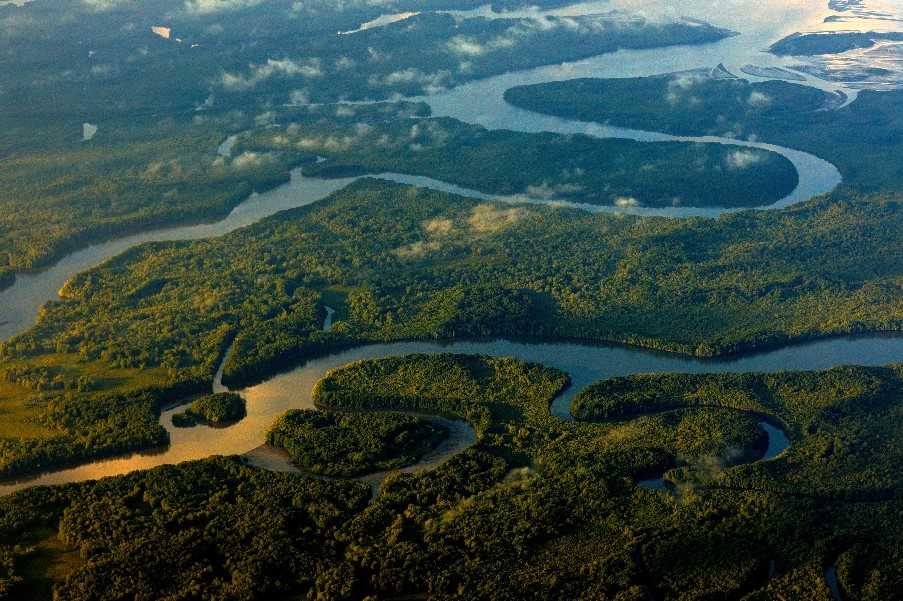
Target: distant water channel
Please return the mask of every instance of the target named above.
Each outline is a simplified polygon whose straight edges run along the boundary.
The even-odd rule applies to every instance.
[[[585,60],[510,73],[470,83],[421,100],[429,103],[435,116],[447,116],[493,129],[570,134],[580,133],[601,138],[623,138],[650,142],[678,140],[728,144],[771,150],[786,156],[798,170],[800,180],[797,189],[770,208],[782,208],[832,190],[842,181],[834,165],[807,153],[766,144],[721,137],[680,137],[544,116],[510,106],[502,100],[504,92],[511,87],[579,77],[623,77],[648,75],[688,69],[710,68],[722,62],[730,69],[749,63],[783,68],[787,62],[762,51],[768,38],[772,41],[787,31],[818,20],[824,11],[818,2],[803,3],[806,7],[784,2],[768,2],[768,18],[763,18],[761,10],[740,10],[740,0],[732,0],[709,17],[715,25],[726,25],[742,34],[712,44],[640,50],[625,50]],[[87,247],[69,254],[47,270],[18,276],[15,285],[0,292],[0,342],[31,327],[42,304],[57,297],[57,292],[71,276],[97,265],[138,244],[153,241],[197,239],[218,236],[256,222],[282,210],[311,204],[351,183],[354,179],[325,180],[303,177],[296,171],[288,184],[247,199],[226,218],[213,224],[170,227],[131,235]],[[621,212],[678,217],[698,216],[715,217],[732,209],[680,207],[652,209],[640,207],[614,208],[521,197],[508,197],[500,200],[553,204],[598,212]],[[697,0],[663,6],[655,10],[644,4],[623,0],[612,0],[615,8],[651,13],[650,17],[707,17],[702,13],[711,12],[712,2]],[[486,199],[494,196],[428,178],[397,174],[382,174],[378,177]],[[598,2],[589,2],[550,12],[567,15],[590,14],[599,10]],[[235,138],[229,137],[218,150],[228,154]],[[824,86],[829,84],[810,79],[807,84]]]

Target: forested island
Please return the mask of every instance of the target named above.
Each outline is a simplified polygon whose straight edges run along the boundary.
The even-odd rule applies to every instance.
[[[204,396],[196,400],[186,409],[172,416],[172,423],[177,427],[192,427],[199,424],[204,424],[216,426],[221,426],[236,422],[244,417],[246,413],[245,400],[238,393],[218,393]]]
[[[287,451],[293,463],[303,471],[318,475],[340,477],[351,477],[399,468],[414,463],[448,436],[447,430],[420,417],[393,413],[324,412],[312,410],[293,410],[279,418],[267,434],[267,443]]]
[[[839,169],[847,184],[862,192],[884,191],[897,192],[903,185],[899,164],[903,158],[903,118],[898,110],[903,94],[900,90],[876,92],[864,89],[853,104],[837,108],[845,99],[813,87],[785,81],[750,82],[741,78],[713,77],[707,69],[639,78],[607,79],[581,79],[516,87],[506,91],[505,99],[516,106],[557,116],[684,135],[721,135],[776,144],[809,152],[829,161]]]
[[[839,585],[849,600],[892,599],[903,575],[898,555],[901,485],[898,472],[903,372],[900,368],[845,368],[825,372],[718,376],[653,375],[600,383],[581,394],[579,414],[594,421],[565,421],[548,415],[549,404],[568,382],[566,376],[554,370],[509,359],[446,355],[403,357],[361,362],[332,373],[318,388],[331,404],[370,411],[406,409],[456,415],[471,420],[481,433],[475,446],[430,472],[392,476],[372,500],[368,484],[352,481],[327,482],[244,467],[239,458],[217,458],[92,482],[26,491],[0,499],[0,551],[3,557],[5,591],[37,596],[51,589],[66,600],[175,596],[195,587],[219,598],[310,597],[349,599],[419,596],[441,599],[574,599],[801,598],[830,601],[824,570],[835,565]],[[793,443],[781,458],[758,463],[756,418],[747,411],[784,423]],[[645,476],[671,468],[676,492],[647,490],[635,484]],[[622,406],[604,416],[589,408]]]
[[[328,159],[304,165],[303,173],[308,176],[341,177],[392,172],[426,176],[486,193],[618,207],[753,207],[770,205],[791,193],[800,180],[790,160],[771,151],[689,142],[642,142],[620,139],[600,139],[584,135],[532,134],[501,130],[492,131],[450,119],[424,119],[341,126],[317,116],[315,121],[300,122],[292,114],[288,126],[255,132],[241,138],[241,147],[251,152],[269,152],[296,147]]]
[[[789,55],[798,56],[839,54],[850,50],[874,47],[879,41],[889,41],[896,42],[903,41],[903,32],[890,32],[872,31],[868,32],[848,31],[839,31],[837,32],[796,33],[786,37],[771,45],[769,51],[777,55]]]

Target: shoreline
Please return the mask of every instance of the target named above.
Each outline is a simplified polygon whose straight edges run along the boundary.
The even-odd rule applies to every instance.
[[[0,481],[0,496],[33,486],[62,484],[149,469],[164,464],[180,463],[214,455],[240,455],[263,442],[262,433],[283,410],[295,408],[315,408],[313,386],[328,370],[362,360],[412,354],[464,354],[510,357],[559,369],[568,375],[571,383],[560,392],[551,403],[550,414],[559,417],[569,412],[570,404],[578,391],[593,383],[617,377],[639,373],[771,373],[786,371],[821,371],[842,365],[861,365],[877,367],[892,365],[899,350],[898,361],[903,362],[903,336],[865,336],[868,341],[887,341],[891,343],[871,360],[856,361],[868,352],[860,346],[845,349],[831,341],[818,341],[810,344],[827,345],[827,353],[815,353],[803,346],[753,355],[747,359],[716,361],[681,358],[634,348],[541,343],[525,344],[503,339],[492,343],[460,342],[444,345],[433,343],[405,343],[371,344],[338,352],[323,358],[310,360],[304,365],[271,377],[262,384],[238,390],[248,403],[248,417],[227,429],[192,429],[183,433],[167,426],[168,417],[177,409],[161,410],[157,421],[169,434],[169,445],[161,448],[139,450],[74,462],[75,467],[56,469],[47,467],[18,474]],[[863,337],[846,337],[854,344]]]

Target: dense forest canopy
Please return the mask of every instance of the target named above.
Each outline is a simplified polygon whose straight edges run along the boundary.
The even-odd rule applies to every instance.
[[[800,179],[789,159],[769,151],[684,142],[650,144],[624,140],[487,130],[452,119],[423,120],[430,113],[426,104],[401,102],[356,106],[350,105],[286,107],[257,118],[234,112],[206,111],[202,117],[157,120],[132,118],[105,122],[102,137],[86,142],[76,140],[74,127],[62,132],[51,123],[33,127],[39,139],[31,138],[31,147],[16,149],[0,165],[0,215],[0,288],[10,283],[13,273],[43,267],[79,246],[134,231],[181,222],[209,221],[222,218],[254,191],[265,191],[289,181],[291,168],[306,164],[305,175],[327,177],[391,171],[427,176],[492,194],[528,196],[610,206],[642,206],[741,207],[769,205],[792,192]],[[219,146],[229,134],[236,136],[227,156]],[[79,163],[79,172],[73,175],[70,165]],[[326,162],[315,163],[317,156],[330,158]],[[21,198],[33,199],[24,209]]]
[[[325,412],[314,410],[293,410],[280,417],[266,434],[268,444],[285,449],[296,466],[309,473],[328,476],[354,476],[395,469],[414,463],[449,435],[446,429],[423,418],[411,415],[384,413]]]
[[[240,146],[252,152],[271,152],[293,147],[329,159],[304,165],[304,175],[327,177],[392,172],[426,176],[486,193],[620,207],[745,207],[770,205],[791,193],[800,180],[790,160],[770,151],[690,142],[647,143],[621,139],[599,139],[584,135],[530,134],[467,125],[453,119],[422,119],[341,127],[322,118],[311,126],[293,119],[289,124],[242,136]]]
[[[192,402],[188,408],[172,416],[172,422],[177,427],[190,427],[200,424],[219,426],[227,425],[238,421],[246,415],[246,405],[244,399],[237,393],[226,392],[203,396]]]
[[[420,596],[442,599],[611,599],[798,598],[828,601],[832,598],[824,577],[825,566],[835,566],[839,583],[852,600],[892,599],[903,581],[898,554],[901,486],[898,470],[903,373],[900,368],[848,368],[823,372],[758,375],[645,376],[599,383],[581,395],[584,408],[623,405],[616,418],[594,413],[593,423],[550,417],[547,406],[568,381],[561,372],[509,359],[444,355],[394,358],[357,363],[332,373],[318,387],[321,401],[365,411],[406,408],[459,415],[482,425],[477,445],[430,472],[390,477],[373,499],[367,484],[351,481],[328,482],[244,467],[238,458],[219,458],[63,487],[33,489],[0,499],[0,552],[4,558],[5,586],[35,594],[54,585],[59,599],[156,598],[205,591],[223,599],[259,599],[290,595],[308,598],[349,599]],[[784,424],[793,444],[779,459],[761,463],[760,414]],[[665,469],[675,488],[663,491],[637,487],[638,480]],[[66,564],[65,574],[46,571],[48,566]],[[41,575],[21,584],[22,574]]]

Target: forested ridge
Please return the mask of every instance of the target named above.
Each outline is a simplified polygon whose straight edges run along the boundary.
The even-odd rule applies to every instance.
[[[839,193],[782,211],[739,213],[717,219],[674,220],[589,214],[572,210],[487,203],[374,180],[363,180],[321,203],[282,214],[221,238],[196,242],[156,243],[136,248],[68,282],[59,301],[45,306],[37,326],[2,347],[8,382],[44,365],[49,385],[37,391],[20,382],[5,389],[5,403],[21,408],[23,422],[47,424],[52,434],[2,441],[3,470],[10,475],[69,456],[70,460],[141,446],[164,436],[156,422],[160,392],[139,403],[132,392],[149,386],[168,391],[163,397],[206,390],[230,340],[235,348],[225,365],[224,383],[231,386],[246,384],[329,351],[360,343],[412,339],[457,339],[496,336],[614,341],[704,356],[763,348],[812,337],[900,329],[903,213],[896,198]],[[321,331],[326,298],[338,312],[332,330]],[[122,433],[140,425],[140,436]]]

